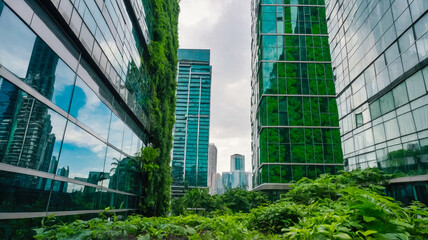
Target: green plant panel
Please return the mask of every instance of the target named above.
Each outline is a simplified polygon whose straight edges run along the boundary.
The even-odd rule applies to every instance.
[[[306,162],[309,163],[313,163],[315,162],[314,149],[313,145],[311,144],[306,144],[305,148],[306,150]]]
[[[261,178],[261,183],[268,183],[269,181],[269,170],[267,165],[263,166],[262,165]]]
[[[281,175],[280,166],[278,165],[269,165],[269,182],[272,183],[280,183],[281,181]]]
[[[280,155],[279,162],[291,163],[291,149],[290,144],[281,144],[280,147]]]
[[[280,128],[279,131],[279,135],[280,143],[290,143],[290,138],[289,131],[291,131],[287,128]]]
[[[279,147],[278,143],[273,144],[271,143],[269,144],[268,145],[268,162],[273,163],[279,162]]]
[[[307,166],[307,175],[308,173],[307,177],[310,179],[316,179],[317,176],[316,171],[316,167],[314,166]]]
[[[291,182],[293,178],[292,177],[292,167],[288,165],[281,165],[281,182],[283,183],[287,183]]]
[[[305,145],[303,144],[292,144],[291,146],[292,158],[292,162],[297,163],[305,163]]]
[[[306,166],[292,166],[293,176],[293,180],[299,180],[304,177],[306,177],[307,173],[306,175]]]
[[[300,128],[291,128],[290,131],[291,143],[304,143],[305,141],[304,129]]]

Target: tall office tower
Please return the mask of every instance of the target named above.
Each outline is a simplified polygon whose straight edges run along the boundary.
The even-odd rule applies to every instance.
[[[230,171],[245,171],[245,156],[243,155],[237,154],[233,154],[235,155],[231,155],[230,160]]]
[[[358,168],[377,167],[388,173],[397,173],[405,177],[392,180],[387,192],[397,199],[408,202],[414,199],[428,203],[428,66],[428,13],[428,1],[422,0],[368,1],[328,0],[327,5],[328,28],[334,71],[344,156],[346,170],[352,170]]]
[[[111,207],[124,214],[137,208],[140,191],[140,186],[134,170],[130,166],[134,155],[148,142],[149,122],[146,100],[152,94],[144,89],[149,89],[150,74],[144,70],[144,64],[151,58],[147,47],[151,40],[151,1],[117,0],[96,1],[92,0],[31,1],[19,0],[0,0],[0,239],[11,239],[18,237],[16,227],[32,229],[35,225],[24,225],[28,223],[39,223],[48,213],[60,216],[83,214],[88,217],[103,211],[107,207]]]
[[[335,174],[338,170],[343,169],[343,165],[334,82],[333,78],[327,32],[324,0],[252,0],[252,108],[251,112],[252,130],[252,146],[253,190],[263,190],[270,191],[275,196],[282,191],[289,189],[289,183],[305,177],[313,179],[324,173]]]
[[[210,114],[211,75],[210,56],[210,50],[192,49],[179,49],[178,54],[179,66],[178,66],[177,89],[176,100],[177,98],[174,132],[173,150],[172,157],[172,196],[177,197],[184,194],[184,187],[207,187],[208,163],[209,126]]]
[[[212,195],[216,194],[217,190],[216,185],[217,165],[217,147],[212,143],[209,144],[208,161],[208,181],[209,193]]]

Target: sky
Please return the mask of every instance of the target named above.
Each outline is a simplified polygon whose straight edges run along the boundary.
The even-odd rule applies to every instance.
[[[217,160],[217,173],[230,171],[230,156],[236,153],[245,155],[246,160],[245,167],[246,171],[251,171],[251,131],[250,127],[251,65],[251,23],[250,0],[180,0],[179,30],[179,48],[211,49],[212,80],[210,128],[210,143],[214,143],[218,149]]]

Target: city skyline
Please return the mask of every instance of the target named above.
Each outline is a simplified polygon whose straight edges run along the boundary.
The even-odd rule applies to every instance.
[[[218,158],[217,172],[230,171],[229,161],[232,154],[239,153],[246,156],[246,171],[251,171],[251,141],[250,118],[250,107],[249,102],[250,96],[251,66],[251,26],[250,1],[208,0],[181,0],[180,5],[179,28],[179,48],[198,48],[211,50],[211,64],[213,68],[212,98],[210,128],[210,142],[215,143],[218,149]]]

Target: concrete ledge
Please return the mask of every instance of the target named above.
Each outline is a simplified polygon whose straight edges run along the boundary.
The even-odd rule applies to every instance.
[[[256,191],[271,190],[291,190],[291,184],[287,184],[283,183],[284,184],[278,183],[264,183],[252,189],[252,191]]]
[[[392,184],[397,183],[402,183],[419,182],[428,182],[428,175],[418,175],[416,176],[410,176],[395,178],[388,181]]]

